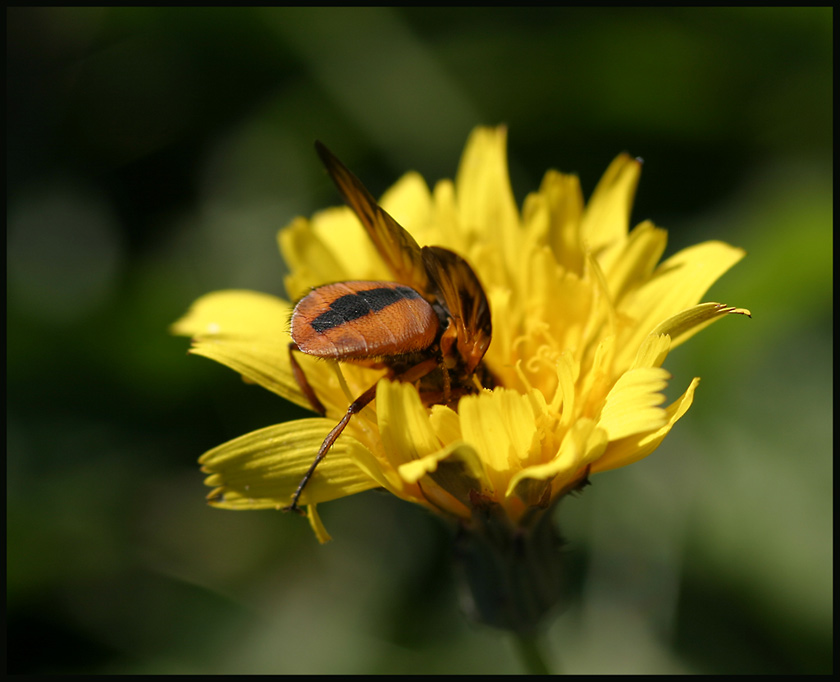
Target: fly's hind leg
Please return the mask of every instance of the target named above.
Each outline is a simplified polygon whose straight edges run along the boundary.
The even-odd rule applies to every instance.
[[[378,381],[350,404],[345,414],[335,427],[331,430],[321,445],[313,462],[301,480],[295,492],[292,496],[290,505],[283,508],[283,511],[290,511],[300,514],[304,514],[303,510],[298,506],[303,491],[320,463],[326,456],[328,451],[333,445],[349,422],[352,416],[358,413],[375,398]],[[430,358],[396,375],[390,372],[385,376],[391,380],[411,383],[416,381],[432,371],[437,367],[437,359]]]
[[[321,445],[313,462],[301,480],[291,500],[291,504],[283,509],[283,511],[290,511],[300,514],[304,513],[298,505],[299,500],[304,489],[311,478],[320,462],[325,458],[328,451],[344,429],[353,415],[359,412],[375,398],[377,384],[374,384],[350,404],[347,411],[340,421],[329,433]]]

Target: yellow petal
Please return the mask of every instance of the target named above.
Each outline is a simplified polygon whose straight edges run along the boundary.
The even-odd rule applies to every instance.
[[[428,244],[444,246],[453,250],[460,254],[465,254],[471,245],[467,235],[462,233],[460,223],[454,183],[448,179],[442,179],[435,184],[433,194],[432,204],[433,208],[428,233]]]
[[[514,356],[514,332],[519,331],[516,316],[512,308],[511,297],[512,293],[511,288],[493,287],[486,290],[491,313],[493,334],[492,335],[492,342],[485,357],[486,362],[499,372],[500,383],[508,385],[506,375],[511,374],[513,368],[509,366],[509,359]]]
[[[617,440],[641,432],[648,432],[661,426],[666,420],[665,410],[659,406],[665,399],[661,392],[667,385],[669,373],[663,369],[654,367],[631,369],[620,377],[608,395],[597,425],[608,433],[610,441]]]
[[[629,230],[629,221],[636,189],[641,171],[641,162],[626,154],[620,154],[611,164],[600,180],[588,202],[582,218],[581,233],[584,244],[590,252],[599,255],[605,248],[622,242]]]
[[[645,221],[634,228],[616,259],[605,273],[611,298],[617,305],[627,292],[636,288],[641,284],[647,281],[659,261],[665,249],[667,241],[667,234],[665,230],[655,227],[650,221]]]
[[[566,270],[580,275],[583,271],[583,255],[580,226],[583,213],[583,197],[578,176],[564,174],[550,170],[545,175],[538,193],[546,198],[550,217],[548,243],[552,249],[558,264]]]
[[[458,507],[444,503],[444,509],[458,516],[469,516],[470,498],[471,492],[487,493],[490,489],[478,454],[472,446],[463,442],[455,442],[437,452],[401,465],[398,470],[401,477],[409,483],[422,482],[427,476],[439,487],[461,503]],[[429,485],[426,481],[423,485],[428,497]],[[439,506],[444,498],[438,496],[435,501]]]
[[[428,185],[420,174],[415,172],[405,174],[390,188],[382,195],[380,205],[403,227],[411,233],[421,246],[428,243],[424,238],[424,232],[431,221],[432,199]]]
[[[638,351],[631,369],[646,367],[660,367],[664,361],[671,347],[671,337],[666,333],[651,333],[644,341]]]
[[[551,216],[547,199],[543,194],[533,192],[527,195],[522,210],[522,229],[523,241],[531,245],[546,245],[549,240]]]
[[[590,274],[595,289],[592,313],[589,322],[591,332],[613,335],[617,334],[617,316],[615,306],[609,291],[609,286],[599,261],[591,254],[586,254],[586,266]],[[601,332],[602,326],[606,326],[606,332]]]
[[[653,334],[667,335],[671,337],[671,348],[676,347],[690,338],[698,332],[722,317],[731,314],[739,314],[751,317],[750,311],[745,309],[737,308],[718,303],[704,303],[683,311],[662,322],[653,330]]]
[[[304,397],[291,371],[288,346],[291,339],[288,332],[291,304],[279,298],[251,291],[227,290],[205,295],[194,303],[185,316],[176,322],[171,329],[174,334],[193,336],[193,343],[190,353],[207,357],[227,366],[239,373],[248,381],[255,383],[305,408],[311,408],[309,401]],[[319,395],[323,395],[325,373],[320,371],[307,372],[307,379]]]
[[[234,439],[207,452],[199,460],[203,471],[210,474],[204,483],[215,488],[208,497],[212,506],[229,509],[279,509],[288,505],[304,474],[310,467],[321,444],[335,423],[325,419],[305,419],[265,428]],[[344,433],[332,447],[305,488],[300,501],[302,505],[323,502],[378,487],[379,483],[362,470],[355,462],[358,457],[364,456],[366,448]]]
[[[577,359],[582,351],[581,340],[593,317],[593,305],[598,305],[598,294],[590,284],[574,273],[565,271],[557,265],[546,262],[551,256],[545,251],[537,254],[528,267],[531,283],[524,288],[527,311],[532,314],[526,317],[525,330],[535,332],[543,325],[545,329],[545,341],[554,348],[556,353],[569,351],[575,353]],[[533,350],[523,349],[526,354],[519,357],[533,357]],[[542,383],[539,378],[531,377],[532,382],[536,387]],[[516,318],[512,314],[506,319]],[[529,362],[525,368],[531,370]]]
[[[422,476],[435,472],[441,463],[449,459],[461,461],[465,476],[480,482],[484,477],[484,473],[480,458],[474,448],[465,442],[455,442],[436,452],[419,459],[400,465],[399,470],[400,475],[408,482],[413,483],[417,482]],[[474,490],[481,492],[482,488],[474,485]]]
[[[552,481],[552,487],[555,492],[565,488],[585,466],[601,455],[607,443],[607,433],[598,427],[593,419],[581,418],[567,432],[556,456],[550,461],[542,464],[526,467],[511,478],[506,495],[518,494],[522,487],[523,482],[530,480],[541,480]]]
[[[458,204],[460,227],[469,235],[475,235],[467,241],[486,241],[487,226],[492,226],[494,236],[503,257],[515,258],[519,245],[519,215],[509,180],[506,149],[507,132],[505,127],[487,128],[480,127],[475,129],[470,136],[459,167],[455,182]]]
[[[332,539],[322,522],[320,516],[317,511],[317,504],[309,504],[307,507],[307,516],[311,527],[319,543],[324,544]]]
[[[261,344],[252,341],[227,339],[223,341],[201,341],[195,342],[190,352],[216,361],[232,369],[240,374],[248,381],[259,385],[307,409],[313,409],[308,400],[302,393],[290,369],[288,343]],[[310,376],[310,383],[315,387],[321,384],[312,381]],[[316,388],[316,394],[321,396],[325,395]]]
[[[628,294],[619,305],[619,312],[636,322],[626,338],[621,339],[621,350],[617,359],[617,368],[628,367],[643,339],[663,321],[697,304],[714,282],[745,255],[744,251],[721,242],[711,241],[684,249],[660,265],[649,282],[635,291]]]
[[[507,476],[510,469],[517,470],[523,466],[536,463],[540,454],[539,441],[536,437],[536,417],[530,397],[508,389],[496,389],[495,391],[464,397],[459,404],[459,413],[464,440],[474,446],[480,455],[494,490],[503,490],[507,488]]]
[[[576,413],[575,383],[578,377],[580,369],[578,364],[569,352],[564,351],[558,360],[556,367],[558,382],[556,392],[551,404],[551,411],[557,413],[562,409],[562,416],[560,424],[563,427],[568,427]]]
[[[439,451],[442,445],[435,434],[426,411],[414,386],[410,384],[381,380],[377,386],[377,417],[383,448],[395,468],[404,463],[419,459]]]
[[[246,290],[222,290],[205,295],[195,301],[186,314],[171,326],[171,333],[178,335],[217,339],[230,337],[259,339],[264,342],[276,340],[281,337],[287,339],[292,305],[285,300],[265,294]]]
[[[295,300],[306,295],[312,287],[329,282],[359,278],[349,276],[352,270],[348,271],[336,256],[329,243],[330,235],[322,236],[314,228],[314,220],[319,220],[321,224],[331,221],[341,223],[335,231],[342,234],[345,223],[352,230],[353,217],[349,210],[343,207],[320,212],[312,222],[304,218],[298,217],[290,224],[279,231],[277,237],[280,250],[290,270],[284,280],[287,294]],[[349,246],[344,247],[350,251]]]
[[[386,461],[372,461],[360,460],[359,465],[381,481],[381,485],[404,499],[424,504],[428,495],[416,485],[417,478],[402,476],[401,465],[419,460],[441,450],[441,444],[433,429],[426,409],[422,404],[414,385],[382,379],[377,385],[376,416],[381,444]]]
[[[425,497],[436,506],[458,516],[467,516],[471,490],[479,492],[489,488],[480,459],[472,447],[462,442],[451,443],[444,447],[437,436],[427,411],[413,385],[383,380],[377,386],[377,413],[383,449],[402,480],[411,485],[420,484]],[[404,490],[399,493],[404,498],[409,491]]]
[[[451,443],[457,441],[462,440],[462,435],[459,415],[449,407],[440,405],[434,405],[431,409],[430,422],[434,431],[441,443]]]
[[[684,415],[692,404],[695,390],[699,382],[699,378],[695,378],[682,396],[665,409],[667,423],[650,433],[636,434],[621,440],[610,442],[603,456],[596,460],[592,465],[591,472],[596,473],[613,469],[633,463],[647,456],[657,448],[676,422]]]
[[[576,408],[576,414],[594,414],[601,410],[606,396],[613,387],[613,359],[616,353],[615,336],[609,335],[600,340],[594,351],[594,357],[587,371],[582,365],[581,372],[582,386],[577,390],[577,395],[584,404]]]

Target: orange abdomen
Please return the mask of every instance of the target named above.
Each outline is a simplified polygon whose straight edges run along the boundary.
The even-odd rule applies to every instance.
[[[436,339],[440,325],[437,315],[428,301],[412,288],[391,282],[349,281],[322,286],[313,290],[296,305],[291,320],[291,337],[302,352],[320,357],[341,359],[386,357],[403,355],[427,349]]]

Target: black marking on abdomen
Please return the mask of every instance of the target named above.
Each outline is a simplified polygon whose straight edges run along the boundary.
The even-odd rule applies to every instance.
[[[420,298],[419,294],[412,288],[403,286],[376,288],[345,295],[334,300],[330,305],[328,310],[311,321],[311,328],[318,333],[322,333],[348,322],[381,310],[400,301]]]

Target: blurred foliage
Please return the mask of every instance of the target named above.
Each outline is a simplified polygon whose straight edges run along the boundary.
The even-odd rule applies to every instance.
[[[479,673],[520,671],[513,649],[502,634],[471,626],[460,613],[447,530],[421,511],[371,492],[321,507],[335,542],[319,548],[305,523],[279,512],[221,513],[205,506],[197,456],[227,439],[303,413],[218,366],[186,355],[186,341],[168,336],[167,328],[201,293],[242,286],[282,295],[283,267],[274,247],[277,228],[339,200],[311,149],[314,138],[323,140],[378,194],[411,168],[431,181],[453,176],[468,133],[476,124],[508,123],[512,178],[519,202],[549,167],[579,174],[587,194],[616,153],[627,150],[646,159],[633,219],[649,218],[670,230],[670,252],[701,239],[721,239],[744,247],[750,255],[717,285],[708,298],[751,308],[755,319],[721,321],[668,359],[677,395],[694,375],[703,376],[694,407],[652,458],[602,477],[560,509],[582,595],[544,634],[550,663],[568,672],[816,673],[830,671],[832,647],[832,9],[202,9],[8,8],[7,12],[7,577],[9,671],[20,673]]]

